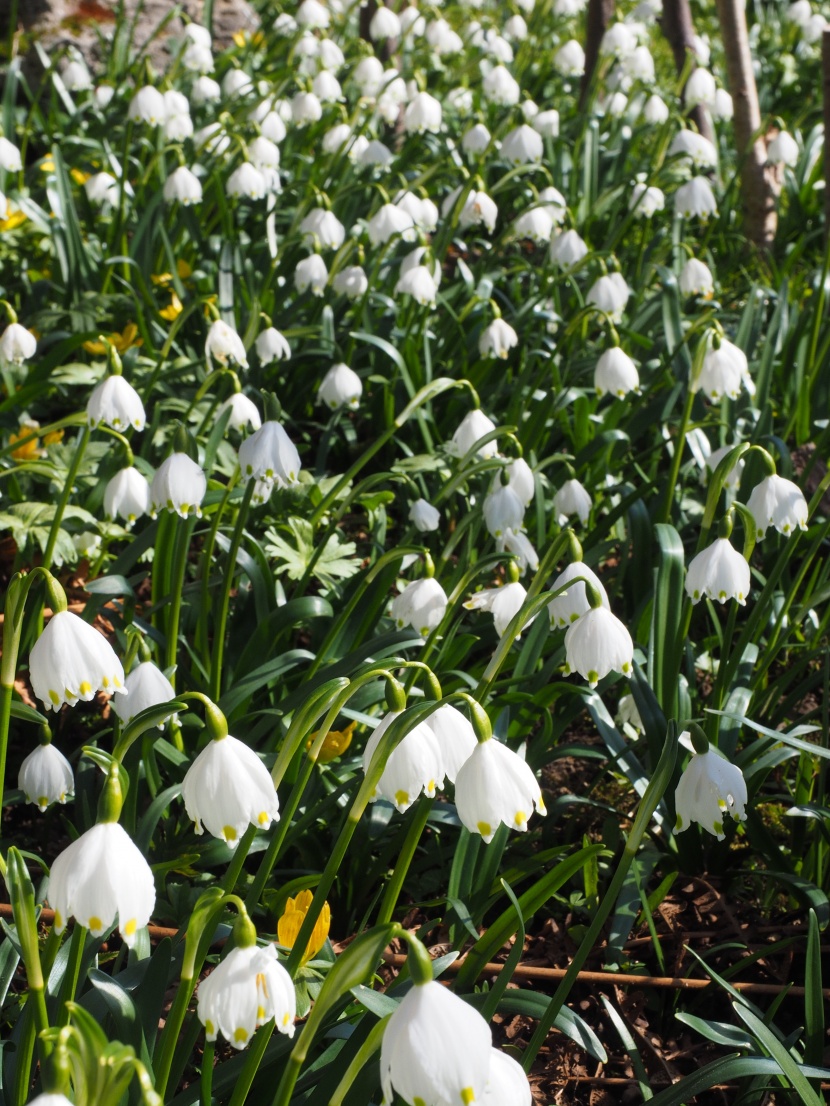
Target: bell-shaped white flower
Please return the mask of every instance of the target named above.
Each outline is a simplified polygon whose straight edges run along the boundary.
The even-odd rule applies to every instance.
[[[559,190],[552,186],[549,186],[539,191],[539,201],[544,204],[544,210],[550,217],[555,227],[559,226],[565,221],[567,214],[567,204],[565,199]]]
[[[314,296],[322,296],[328,279],[328,270],[322,257],[317,254],[313,254],[297,263],[294,273],[294,281],[297,291],[301,293],[309,289]]]
[[[74,1106],[64,1094],[57,1092],[47,1092],[39,1095],[30,1101],[28,1106]]]
[[[497,1048],[493,1048],[490,1069],[490,1077],[479,1106],[532,1106],[532,1092],[527,1076],[519,1062]]]
[[[565,637],[566,663],[569,670],[578,672],[593,687],[612,670],[627,676],[631,675],[633,663],[633,642],[627,629],[621,621],[602,605],[588,610],[567,628]]]
[[[229,176],[226,186],[227,195],[231,197],[259,200],[265,197],[268,191],[266,179],[262,171],[258,169],[249,161],[245,161]]]
[[[541,162],[544,150],[543,142],[541,133],[533,127],[524,124],[508,133],[502,140],[501,157],[515,165],[521,165]]]
[[[253,89],[253,85],[251,79],[247,73],[240,68],[231,68],[226,73],[222,81],[222,90],[226,98],[230,99],[235,98],[242,98],[249,94]]]
[[[295,18],[298,25],[311,29],[324,29],[329,26],[331,15],[327,6],[319,0],[303,0],[296,12]]]
[[[33,334],[17,322],[9,324],[0,338],[0,359],[6,363],[20,365],[34,356],[37,345],[37,340]]]
[[[475,733],[469,720],[455,707],[450,704],[444,704],[428,717],[427,724],[437,739],[441,753],[445,780],[454,784],[459,770],[473,752],[477,743]]]
[[[271,325],[260,333],[255,342],[256,353],[262,365],[266,365],[275,361],[288,360],[291,356],[291,348],[289,343],[282,333]]]
[[[655,186],[649,186],[643,181],[634,184],[629,201],[629,209],[638,218],[651,218],[655,213],[664,209],[665,205],[665,199],[663,191]]]
[[[436,789],[442,786],[445,772],[440,746],[434,732],[426,722],[422,722],[409,731],[389,755],[380,779],[370,801],[383,798],[392,803],[400,813],[404,813],[416,800],[422,791],[429,797],[434,796]],[[367,772],[383,735],[391,724],[403,712],[389,711],[383,718],[370,736],[363,753],[363,771]]]
[[[708,70],[702,67],[697,67],[691,72],[686,83],[683,94],[686,107],[690,109],[699,105],[709,108],[714,104],[717,86],[714,78]]]
[[[566,270],[577,264],[587,256],[588,247],[576,230],[571,229],[556,235],[552,240],[549,252],[551,261],[561,269]]]
[[[699,375],[692,382],[691,386],[693,391],[703,390],[710,401],[717,402],[725,396],[737,398],[743,385],[749,384],[750,392],[754,391],[748,369],[747,358],[743,351],[727,339],[723,338],[717,348],[709,349],[705,355]]]
[[[683,127],[674,137],[669,148],[669,156],[678,156],[683,159],[688,159],[695,169],[708,169],[717,167],[717,150],[711,141],[695,131]]]
[[[352,73],[352,79],[365,97],[376,97],[380,91],[384,80],[384,70],[381,61],[376,57],[372,55],[360,59]]]
[[[547,137],[552,138],[558,137],[560,124],[559,113],[556,109],[548,109],[535,114],[532,119],[532,128],[543,138]],[[541,160],[541,155],[533,160]]]
[[[184,94],[176,90],[168,90],[163,94],[165,111],[165,117],[163,125],[165,137],[172,142],[178,142],[191,136],[194,130],[190,112],[189,102]]]
[[[408,133],[421,134],[425,132],[437,133],[441,129],[442,119],[442,110],[440,101],[425,91],[420,91],[411,101],[405,109],[403,121],[404,130]]]
[[[296,483],[301,466],[301,462],[298,451],[280,423],[274,420],[268,420],[253,434],[242,443],[239,450],[239,464],[245,478],[274,483],[281,487]]]
[[[222,403],[217,412],[217,420],[227,411],[231,412],[228,422],[228,428],[240,431],[247,427],[254,431],[260,429],[262,422],[259,412],[254,402],[241,392],[234,394]]]
[[[735,490],[739,489],[746,461],[740,457],[727,475],[724,486],[730,489]],[[733,450],[734,445],[726,445],[710,453],[705,460],[706,469],[712,474],[726,455]]]
[[[572,581],[578,581],[555,597],[548,605],[551,627],[565,628],[591,609],[584,582],[586,579],[596,590],[600,597],[601,605],[610,610],[607,594],[599,578],[591,568],[580,561],[569,565],[560,573],[551,586],[551,591],[556,591]]]
[[[63,933],[69,918],[74,916],[77,923],[89,929],[93,937],[99,937],[111,927],[117,914],[119,932],[128,948],[134,947],[138,930],[147,925],[155,905],[156,896],[153,874],[147,861],[126,832],[117,822],[103,822],[95,825],[70,844],[55,860],[51,868],[47,896],[49,904],[55,910],[54,924],[56,933]]]
[[[357,408],[363,391],[363,386],[359,376],[348,366],[342,362],[332,366],[325,375],[318,389],[317,396],[317,403],[322,404],[332,410],[336,410],[342,407]]]
[[[102,422],[116,430],[121,431],[131,427],[138,431],[144,430],[146,418],[144,407],[140,397],[133,387],[120,375],[110,375],[97,385],[88,400],[86,410],[89,427],[97,427]]]
[[[171,510],[185,519],[192,513],[201,518],[201,504],[206,492],[206,475],[199,465],[184,453],[175,452],[164,461],[154,475],[151,487],[151,513],[154,517],[161,509]]]
[[[292,119],[296,126],[301,127],[319,121],[322,116],[322,106],[318,97],[312,92],[298,92],[292,99],[291,103]]]
[[[604,352],[599,358],[594,371],[594,385],[599,396],[609,393],[621,399],[631,392],[639,392],[639,376],[636,364],[620,347],[614,346]]]
[[[730,93],[721,87],[716,90],[714,101],[710,108],[710,112],[714,120],[719,121],[728,121],[732,119],[734,115],[734,103]]]
[[[714,282],[712,274],[709,268],[705,263],[694,258],[690,258],[684,265],[678,277],[678,284],[683,295],[688,296],[698,296],[710,299],[714,292]]]
[[[644,105],[642,111],[643,117],[646,122],[652,126],[660,126],[668,120],[670,113],[669,109],[664,100],[658,94],[654,93],[649,96]]]
[[[613,273],[601,277],[591,286],[586,295],[586,303],[596,307],[616,322],[620,321],[631,293],[630,288],[620,273]]]
[[[41,812],[45,811],[49,805],[56,802],[64,804],[70,796],[74,794],[74,777],[70,763],[54,745],[50,743],[40,745],[25,757],[21,765],[18,778],[18,786],[25,796],[27,801],[36,804]]]
[[[498,217],[498,208],[495,202],[485,192],[472,190],[468,193],[464,204],[458,217],[459,226],[463,228],[482,225],[492,234]],[[453,211],[457,201],[463,189],[460,187],[453,190],[441,205],[441,215],[446,219]]]
[[[100,535],[93,531],[87,531],[72,535],[72,542],[79,557],[90,559],[96,555],[101,548],[102,540]]]
[[[705,220],[718,213],[717,204],[711,185],[706,177],[697,176],[679,187],[675,194],[675,209],[678,214],[688,218],[696,217]]]
[[[401,274],[394,288],[395,295],[407,294],[412,296],[414,300],[422,306],[435,306],[437,293],[437,286],[432,273],[426,265],[416,265],[404,270],[402,264]]]
[[[343,225],[332,212],[322,208],[313,208],[303,219],[300,224],[300,231],[304,236],[305,245],[313,246],[318,243],[321,249],[339,249],[345,238],[345,229]]]
[[[277,794],[270,773],[255,752],[241,741],[231,736],[212,739],[189,767],[182,784],[182,795],[188,816],[193,820],[196,833],[201,835],[205,828],[214,836],[223,840],[233,849],[249,825],[265,830],[280,817]]]
[[[527,508],[533,500],[535,493],[535,480],[533,471],[522,456],[509,461],[505,467],[508,478],[508,484],[518,496],[522,504]]]
[[[414,241],[416,237],[414,222],[411,215],[400,207],[391,203],[386,203],[367,221],[367,228],[371,244],[376,246],[385,244],[398,234],[406,241]]]
[[[474,409],[468,413],[459,425],[447,447],[448,452],[457,457],[464,457],[481,438],[497,428],[495,424],[479,409]],[[497,454],[497,444],[495,440],[485,443],[477,452],[477,456],[483,459],[493,457]]]
[[[564,525],[570,516],[576,515],[582,525],[586,524],[590,515],[592,504],[592,498],[582,484],[577,479],[568,479],[554,495],[553,506],[560,525]]]
[[[392,151],[380,141],[376,139],[367,141],[363,135],[357,137],[350,151],[350,156],[358,165],[382,169],[387,168],[394,159]]]
[[[771,474],[754,487],[747,502],[747,507],[756,524],[756,539],[762,540],[769,526],[773,526],[781,534],[789,536],[797,529],[805,530],[807,526],[808,512],[808,504],[802,491],[796,484],[775,474]]]
[[[113,700],[112,705],[114,711],[123,724],[127,725],[132,719],[146,709],[171,701],[175,698],[175,691],[170,681],[158,667],[149,660],[139,664],[126,676],[125,683],[126,694]],[[159,729],[163,728],[167,720],[174,715],[172,713],[157,724]]]
[[[509,483],[496,485],[486,496],[483,505],[483,514],[489,533],[494,537],[499,539],[507,528],[517,532],[522,529],[525,505],[516,490]]]
[[[242,367],[248,367],[247,358],[242,340],[236,330],[220,319],[215,319],[211,325],[205,343],[205,355],[209,364],[211,360],[226,366],[231,361]]]
[[[620,697],[617,708],[617,716],[622,723],[631,727],[638,733],[645,733],[645,728],[634,698],[632,694],[628,694]]]
[[[144,86],[136,91],[131,99],[128,109],[128,119],[139,121],[155,126],[163,124],[166,118],[166,106],[163,94],[151,86]]]
[[[385,1102],[392,1103],[394,1091],[407,1103],[432,1106],[463,1106],[480,1103],[490,1075],[492,1045],[489,1026],[481,1014],[436,981],[413,985],[390,1017],[383,1034],[380,1063],[381,1083]]]
[[[335,75],[327,70],[321,70],[314,78],[312,82],[312,92],[321,104],[335,103],[344,99],[341,86]]]
[[[139,517],[149,513],[151,509],[151,489],[147,480],[133,465],[121,470],[109,480],[104,492],[104,510],[109,519],[121,518],[129,529]]]
[[[164,184],[163,193],[164,200],[169,203],[178,202],[186,207],[201,202],[203,193],[202,186],[198,178],[187,166],[180,166],[170,174]]]
[[[746,559],[734,548],[726,537],[720,537],[694,557],[688,566],[685,584],[686,592],[695,604],[703,598],[709,598],[723,603],[732,598],[744,606],[750,589],[750,570]]]
[[[363,296],[369,288],[368,278],[363,268],[358,265],[347,267],[336,273],[332,279],[332,287],[337,294],[345,295],[350,299],[357,299]]]
[[[87,91],[91,89],[93,85],[91,74],[82,57],[75,57],[68,61],[61,74],[61,78],[65,86],[69,91],[76,92]]]
[[[524,213],[515,220],[513,227],[516,237],[527,238],[540,245],[549,242],[553,233],[554,223],[548,210],[544,207],[535,207]]]
[[[491,133],[483,123],[477,123],[467,130],[463,136],[461,141],[462,149],[469,155],[475,156],[481,154],[489,147],[491,140]]]
[[[553,68],[564,77],[581,77],[585,71],[585,52],[580,42],[574,39],[567,41],[555,51],[553,58]]]
[[[391,614],[399,629],[409,625],[419,634],[426,636],[440,624],[446,612],[448,601],[446,594],[438,581],[431,577],[425,577],[408,584],[392,601]]]
[[[513,327],[501,318],[495,318],[482,332],[478,341],[479,352],[482,357],[497,357],[501,359],[507,359],[510,350],[518,344],[518,336]]]
[[[492,103],[508,107],[518,104],[520,97],[520,86],[507,69],[502,65],[497,65],[484,77],[482,88],[485,98]]]
[[[390,9],[381,4],[377,8],[370,22],[369,33],[373,42],[378,42],[385,39],[397,39],[401,33],[401,23],[397,14]]]
[[[191,88],[190,99],[193,106],[197,107],[203,104],[220,102],[222,95],[221,86],[212,78],[206,75],[200,75],[193,83]]]
[[[294,1036],[296,1012],[296,995],[291,977],[279,961],[273,943],[262,947],[255,945],[234,947],[208,976],[199,983],[197,1001],[197,1016],[205,1027],[207,1041],[215,1041],[219,1032],[235,1049],[242,1049],[248,1044],[256,1029],[273,1018],[278,1031],[289,1037]]]
[[[511,621],[521,608],[527,596],[526,588],[519,582],[510,582],[500,587],[482,590],[474,593],[464,605],[466,609],[479,609],[492,613],[497,634],[502,637]],[[534,620],[528,619],[523,628],[527,627]]]
[[[773,164],[782,164],[791,168],[797,166],[799,155],[799,149],[797,141],[786,131],[779,131],[770,141],[767,148],[767,162]]]
[[[600,55],[620,57],[636,48],[637,42],[635,34],[628,23],[616,22],[609,26],[604,33],[600,43]]]
[[[440,521],[440,512],[425,499],[420,498],[411,504],[408,517],[419,532],[430,532],[438,529]]]
[[[745,820],[745,805],[747,801],[747,787],[740,768],[710,748],[706,753],[693,755],[682,775],[675,793],[676,823],[674,833],[682,832],[694,821],[720,840],[724,840],[724,816],[729,813],[735,821]]]
[[[65,610],[54,613],[32,648],[29,658],[30,679],[36,696],[42,701],[47,710],[59,710],[64,703],[73,704],[79,700],[90,701],[99,690],[111,693],[124,691],[124,670],[111,645],[101,633],[74,613]]]
[[[496,542],[496,546],[499,552],[510,552],[516,557],[516,563],[521,576],[530,568],[533,572],[537,570],[539,566],[538,555],[534,547],[524,532],[507,528]]]
[[[531,769],[520,756],[493,737],[477,744],[470,757],[460,768],[455,782],[455,800],[459,819],[470,832],[480,834],[486,844],[491,841],[500,824],[526,832],[528,819],[535,808],[543,816],[546,811],[540,787]]]

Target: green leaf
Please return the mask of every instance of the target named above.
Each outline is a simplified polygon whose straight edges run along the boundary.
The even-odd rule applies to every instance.
[[[739,1004],[734,1004],[733,1008],[737,1014],[763,1047],[778,1064],[784,1076],[797,1092],[804,1106],[825,1106],[824,1100],[815,1092],[797,1062],[783,1044],[754,1012]]]
[[[310,567],[313,574],[326,586],[330,586],[338,580],[348,579],[360,570],[361,559],[354,556],[357,548],[355,543],[343,539],[339,531],[330,534],[320,552],[315,548],[314,529],[310,522],[291,516],[286,527],[294,539],[293,543],[285,539],[272,527],[265,531],[265,549],[267,554],[282,564],[276,572],[287,574],[290,580],[301,580]]]

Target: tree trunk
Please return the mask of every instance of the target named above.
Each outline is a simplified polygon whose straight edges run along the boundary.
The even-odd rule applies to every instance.
[[[745,211],[745,232],[750,240],[762,249],[768,248],[774,240],[777,223],[775,183],[773,173],[766,165],[766,142],[760,133],[761,119],[745,16],[742,0],[717,0],[717,8],[726,57],[730,91],[734,107],[734,130],[738,152],[741,158],[741,188]]]
[[[690,53],[692,58],[692,70],[696,67],[694,48],[694,27],[688,0],[663,0],[662,30],[672,49],[678,74],[683,74]],[[689,113],[689,117],[695,124],[699,133],[713,143],[715,139],[710,117],[703,105],[696,105]]]
[[[585,53],[585,70],[582,81],[579,105],[581,109],[586,106],[593,77],[599,57],[599,50],[602,38],[610,23],[615,13],[615,0],[589,0],[587,12],[587,29]]]

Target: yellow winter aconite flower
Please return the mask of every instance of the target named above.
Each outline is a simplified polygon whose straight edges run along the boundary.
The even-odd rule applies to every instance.
[[[318,762],[323,763],[328,763],[345,752],[351,744],[356,722],[352,721],[344,730],[340,731],[333,730],[328,732],[318,753]],[[315,731],[306,742],[306,748],[310,749],[319,735],[319,731]]]
[[[173,322],[183,310],[183,305],[174,291],[171,295],[171,301],[169,305],[159,311],[159,315],[168,322]]]
[[[18,442],[23,442],[18,448],[12,450],[11,456],[18,461],[27,461],[36,459],[44,455],[44,450],[40,448],[37,433],[40,429],[39,422],[21,423],[18,432],[10,435],[9,444],[13,445]]]
[[[76,168],[70,169],[70,175],[72,178],[78,185],[83,186],[91,177],[91,173]]]
[[[6,219],[0,221],[0,233],[16,229],[26,221],[27,217],[23,211],[19,209],[10,213]]]
[[[293,948],[313,898],[311,890],[302,890],[295,898],[288,898],[284,912],[278,921],[277,932],[279,943],[287,948]],[[303,964],[314,957],[324,945],[329,933],[331,918],[330,906],[326,901],[318,917],[302,958]]]
[[[135,323],[130,322],[124,328],[122,332],[113,332],[107,335],[107,340],[116,350],[119,354],[134,346],[139,346],[143,345],[143,339],[138,336],[138,329]],[[88,352],[94,355],[105,356],[107,352],[107,346],[103,340],[91,340],[83,343],[83,348]]]
[[[185,260],[180,258],[176,263],[177,274],[181,280],[187,280],[192,274],[192,268]],[[171,272],[166,272],[158,274],[152,274],[151,279],[154,284],[161,286],[171,283],[173,279]]]
[[[40,162],[40,170],[45,173],[54,172],[55,168],[54,162],[51,156],[47,156]]]

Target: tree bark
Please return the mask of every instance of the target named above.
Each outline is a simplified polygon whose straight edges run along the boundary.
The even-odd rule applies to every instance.
[[[678,75],[683,74],[690,53],[692,58],[692,71],[696,66],[694,47],[694,38],[695,32],[688,0],[663,0],[662,30],[672,50]],[[697,105],[688,112],[690,119],[694,122],[699,133],[713,143],[715,138],[710,117],[703,105]]]
[[[610,23],[615,13],[615,0],[589,0],[587,11],[587,28],[585,54],[585,70],[582,80],[579,104],[580,108],[584,108],[587,102],[595,69],[599,58],[599,51],[602,38]]]
[[[764,137],[760,134],[761,120],[759,104],[748,37],[745,13],[742,0],[717,0],[717,8],[726,57],[730,91],[734,107],[734,130],[738,152],[741,159],[741,188],[745,211],[744,228],[748,238],[760,248],[767,249],[774,240],[777,224],[775,179],[772,170],[766,166],[767,152]]]

